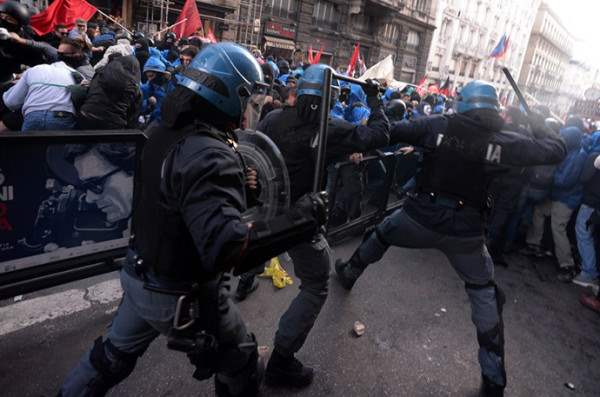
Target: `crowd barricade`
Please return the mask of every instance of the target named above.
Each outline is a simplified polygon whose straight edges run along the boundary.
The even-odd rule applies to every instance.
[[[344,240],[361,234],[378,224],[384,217],[402,206],[404,195],[402,188],[405,181],[397,178],[398,162],[403,154],[398,151],[377,151],[376,153],[365,157],[357,164],[349,160],[336,163],[328,168],[329,213],[330,217],[327,229],[327,237],[332,246]],[[360,210],[356,210],[357,204]]]

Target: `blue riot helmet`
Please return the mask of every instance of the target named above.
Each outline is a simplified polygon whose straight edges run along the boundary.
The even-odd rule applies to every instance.
[[[332,70],[330,66],[323,64],[315,64],[307,68],[302,78],[300,78],[297,84],[297,109],[299,117],[307,122],[314,123],[318,122],[320,111],[320,106],[323,95],[323,83],[326,69]],[[331,93],[332,97],[331,106],[335,105],[339,92],[339,83],[334,79],[332,82],[332,88]]]
[[[300,97],[304,95],[311,95],[321,97],[323,96],[322,89],[325,74],[325,70],[330,69],[333,71],[330,66],[323,64],[315,64],[307,68],[303,76],[299,79],[297,89],[297,96]],[[339,88],[339,83],[334,83],[332,81],[332,88],[337,84]]]
[[[499,111],[499,104],[497,91],[493,85],[485,81],[477,80],[473,80],[464,86],[458,95],[457,100],[457,113],[464,113],[477,109],[489,109]]]
[[[242,47],[236,44],[228,42],[221,42],[204,47],[182,74],[179,80],[179,84],[193,91],[231,119],[242,121],[242,115],[245,121],[245,128],[254,128],[260,116],[262,106],[269,87],[264,82],[264,77],[261,67],[252,54]]]

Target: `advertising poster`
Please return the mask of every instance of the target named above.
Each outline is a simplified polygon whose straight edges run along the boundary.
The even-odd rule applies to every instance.
[[[13,141],[0,145],[0,274],[60,261],[127,246],[130,231],[136,158],[136,143],[122,141],[103,143],[52,144],[52,140],[45,139],[37,143]]]

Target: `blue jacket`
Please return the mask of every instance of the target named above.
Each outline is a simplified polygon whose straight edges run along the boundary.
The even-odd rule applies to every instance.
[[[148,82],[141,84],[141,90],[143,95],[142,114],[146,114],[150,113],[150,121],[159,120],[160,122],[161,116],[161,109],[162,103],[168,91],[167,84],[163,85],[158,85],[148,81]],[[148,100],[151,96],[156,98],[156,105],[153,107],[149,105]]]
[[[349,122],[355,125],[360,125],[365,123],[368,119],[370,114],[370,109],[366,106],[367,97],[363,89],[359,85],[351,84],[350,89],[350,93],[348,97],[347,106],[344,112],[344,119]]]
[[[551,195],[551,200],[562,202],[570,208],[575,209],[580,205],[584,188],[580,182],[580,177],[587,154],[582,148],[582,141],[584,134],[578,127],[566,127],[561,129],[560,134],[566,143],[567,151],[567,156],[558,166],[555,172],[553,185]]]
[[[345,105],[338,100],[337,100],[335,104],[330,112],[330,117],[338,119],[344,119]]]

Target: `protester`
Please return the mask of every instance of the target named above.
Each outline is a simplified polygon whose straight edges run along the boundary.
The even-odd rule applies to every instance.
[[[9,109],[15,111],[21,108],[24,119],[21,131],[25,132],[33,130],[67,130],[74,129],[76,125],[75,110],[71,98],[71,94],[68,87],[79,83],[83,78],[75,69],[85,58],[80,41],[66,38],[59,44],[58,55],[60,61],[49,64],[39,65],[26,70],[16,84],[3,94],[3,102]]]
[[[134,47],[131,45],[132,39],[131,35],[127,32],[121,29],[115,36],[117,43],[109,47],[104,53],[103,57],[99,62],[94,65],[94,69],[98,69],[102,67],[108,63],[109,57],[113,54],[117,53],[125,56],[134,55]]]
[[[558,166],[554,174],[553,183],[550,199],[534,208],[533,223],[527,234],[527,241],[529,253],[539,255],[543,251],[541,247],[544,229],[545,216],[550,216],[555,255],[559,266],[559,281],[570,282],[575,274],[575,265],[567,232],[567,226],[573,213],[581,203],[582,193],[582,186],[579,180],[585,159],[585,154],[580,151],[583,132],[577,125],[577,120],[572,119],[559,133],[566,143],[568,152],[566,157]]]
[[[572,282],[585,287],[594,287],[598,288],[598,279],[600,275],[597,265],[597,254],[594,233],[596,229],[594,220],[600,210],[600,170],[594,166],[594,161],[600,157],[600,131],[597,131],[585,140],[582,149],[587,154],[581,175],[580,182],[583,186],[583,192],[582,203],[578,212],[575,229],[578,249],[581,260],[581,271],[573,278]]]
[[[8,35],[0,35],[0,60],[1,64],[0,71],[0,85],[10,82],[13,78],[13,74],[22,72],[22,65],[33,66],[48,62],[46,55],[43,50],[32,44],[31,37],[26,33],[25,29],[29,22],[29,12],[25,6],[13,0],[10,0],[0,4],[0,28],[7,29]]]
[[[78,126],[82,129],[130,129],[138,127],[138,118],[141,112],[142,100],[142,94],[140,88],[140,69],[137,59],[132,56],[122,56],[113,53],[113,59],[105,66],[99,69],[90,83],[86,98],[80,110],[78,118]]]
[[[162,102],[167,93],[170,76],[170,73],[166,71],[165,64],[159,59],[153,56],[151,56],[143,67],[143,72],[147,79],[147,82],[141,85],[143,96],[142,114],[147,115],[149,123],[155,120],[160,120]]]
[[[69,32],[67,26],[63,24],[56,24],[54,28],[53,32],[44,35],[42,39],[53,47],[57,49],[61,41],[65,37],[67,37]]]

